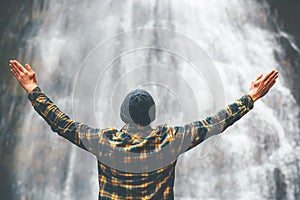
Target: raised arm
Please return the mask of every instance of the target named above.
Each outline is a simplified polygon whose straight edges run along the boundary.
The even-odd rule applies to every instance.
[[[273,70],[265,76],[261,74],[257,76],[255,80],[252,82],[249,94],[243,96],[227,106],[215,114],[204,119],[187,124],[184,126],[180,126],[174,127],[174,131],[176,136],[177,144],[181,144],[181,153],[190,149],[194,147],[208,138],[215,135],[219,134],[242,117],[252,109],[254,102],[265,95],[275,83],[278,76],[278,71]]]
[[[11,71],[20,84],[27,92],[30,100],[34,108],[45,120],[51,127],[53,131],[58,133],[61,136],[67,139],[81,148],[89,151],[93,153],[97,153],[98,142],[101,132],[99,129],[94,129],[89,127],[83,123],[77,122],[71,119],[58,108],[45,94],[37,84],[37,81],[35,73],[27,63],[25,68],[17,61],[14,60],[10,62]]]

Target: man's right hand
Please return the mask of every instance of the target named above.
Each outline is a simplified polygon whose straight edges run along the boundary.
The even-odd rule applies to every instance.
[[[262,97],[266,94],[267,94],[270,89],[276,82],[276,80],[278,76],[278,71],[276,70],[272,70],[272,71],[267,74],[268,75],[263,76],[263,74],[258,75],[254,81],[252,81],[252,82],[249,95],[251,96],[254,101]]]
[[[28,64],[25,65],[25,69],[18,61],[14,60],[10,60],[9,66],[11,67],[11,71],[12,73],[18,81],[21,86],[29,93],[36,87],[37,87],[37,80],[35,72],[32,69]]]

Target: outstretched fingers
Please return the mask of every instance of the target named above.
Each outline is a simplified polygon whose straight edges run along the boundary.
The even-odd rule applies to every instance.
[[[26,71],[24,67],[16,60],[14,60],[14,62],[17,67],[21,72],[25,72]]]
[[[262,78],[263,74],[259,74],[256,78],[255,81],[256,81]]]
[[[271,71],[264,77],[262,81],[265,82],[273,75],[276,73],[276,70],[273,70]]]
[[[19,72],[21,72],[13,61],[10,61],[10,66],[13,70],[19,74]]]
[[[13,69],[14,67],[15,72],[16,71],[20,76],[21,74],[26,72],[26,70],[19,62],[15,60],[11,60],[10,63],[10,65]]]
[[[18,70],[18,68],[13,64],[15,63],[10,63],[11,70],[15,76],[16,75],[19,76],[21,72],[22,71]]]
[[[272,74],[266,81],[265,79],[265,84],[267,84],[271,82],[277,78],[278,76],[278,71],[276,71],[273,73]]]
[[[266,86],[269,90],[276,82],[277,77],[278,79],[278,72],[272,79],[267,82]]]
[[[267,92],[271,89],[276,82],[276,80],[275,80],[271,82],[267,85]]]
[[[33,71],[29,64],[25,64],[25,68],[30,72],[34,72]]]
[[[13,75],[17,78],[19,77],[19,74],[12,68],[11,67],[11,71]]]

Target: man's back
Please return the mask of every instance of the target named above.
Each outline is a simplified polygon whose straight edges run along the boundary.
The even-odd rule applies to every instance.
[[[175,167],[178,156],[199,144],[209,137],[220,133],[244,115],[253,108],[253,101],[250,95],[245,95],[231,104],[227,106],[216,114],[201,120],[190,123],[183,126],[169,126],[164,124],[153,129],[149,126],[142,127],[131,124],[126,124],[122,129],[110,128],[100,129],[96,128],[92,128],[85,124],[73,120],[59,110],[57,106],[45,95],[39,87],[36,87],[27,95],[35,109],[47,122],[51,127],[51,129],[81,148],[94,154],[98,159],[99,199],[174,199],[173,191],[175,171]]]
[[[112,168],[105,165],[98,161],[98,167],[99,189],[99,199],[173,199],[174,197],[173,191],[175,172],[176,160],[167,166],[160,169],[154,171],[141,173],[137,173],[123,172]]]
[[[99,198],[100,199],[174,199],[173,191],[176,160],[164,167],[151,171],[146,171],[142,173],[135,173],[118,170],[102,163],[100,158],[98,162]],[[120,130],[109,128],[102,130],[93,129],[97,132],[102,131],[103,136],[101,145],[99,148],[103,151],[99,151],[98,147],[96,147],[98,155],[101,157],[104,152],[109,152],[104,150],[104,145],[115,146],[114,148],[127,148],[125,150],[138,155],[143,152],[148,153],[157,152],[166,141],[161,139],[162,132],[158,129],[153,129],[149,126],[145,127],[138,127],[134,125],[127,124]],[[131,157],[120,156],[115,159],[123,159],[118,163],[124,163],[124,159],[130,162]],[[138,166],[135,164],[129,163],[129,167]],[[108,156],[112,161],[113,153]],[[113,163],[108,161],[111,166]]]
[[[119,131],[114,128],[98,129],[92,128],[83,123],[77,122],[71,119],[58,109],[58,108],[42,91],[38,86],[27,95],[35,109],[47,122],[51,127],[51,129],[81,148],[93,153],[98,159],[99,199],[121,199],[126,197],[126,199],[174,199],[173,190],[176,160],[180,154],[194,147],[209,137],[220,133],[248,112],[253,106],[253,101],[250,95],[245,95],[216,114],[199,121],[189,123],[184,126],[173,126],[163,125],[152,129],[147,126],[142,128],[142,131],[131,125],[126,125]],[[117,170],[121,167],[126,170]]]

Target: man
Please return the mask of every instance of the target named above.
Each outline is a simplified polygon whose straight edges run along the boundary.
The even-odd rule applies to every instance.
[[[275,83],[278,76],[278,71],[273,70],[264,76],[261,74],[252,82],[250,92],[237,100],[216,114],[199,121],[192,122],[183,126],[169,126],[164,124],[154,129],[150,128],[150,124],[155,118],[155,103],[150,94],[144,90],[138,89],[131,92],[125,97],[120,110],[121,119],[127,124],[120,130],[113,128],[99,129],[95,129],[88,126],[83,123],[77,122],[71,119],[57,108],[53,103],[42,91],[38,86],[36,76],[31,67],[27,64],[23,67],[20,63],[15,60],[10,60],[11,71],[20,84],[27,92],[30,100],[35,109],[47,122],[55,132],[64,137],[79,147],[92,153],[98,157],[99,199],[174,199],[173,191],[175,172],[175,167],[178,155],[194,147],[209,137],[222,132],[252,109],[254,102],[265,95]],[[167,157],[159,153],[167,149],[169,151]],[[151,167],[152,163],[161,164],[160,168]],[[169,159],[173,155],[167,164],[162,162]],[[122,157],[124,152],[129,153]],[[113,149],[119,149],[115,152]],[[139,167],[133,169],[137,165]]]

